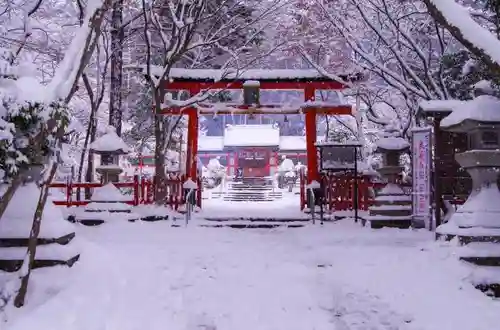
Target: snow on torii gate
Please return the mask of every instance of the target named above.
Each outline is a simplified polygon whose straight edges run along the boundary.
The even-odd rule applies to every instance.
[[[173,69],[169,72],[169,81],[162,81],[162,87],[167,91],[188,91],[191,97],[205,90],[229,90],[242,89],[245,81],[258,81],[260,90],[302,90],[304,95],[304,102],[300,104],[245,105],[230,103],[220,104],[200,103],[187,107],[171,107],[162,109],[162,114],[169,115],[178,115],[182,114],[188,116],[188,133],[186,167],[186,174],[193,180],[197,180],[197,159],[199,114],[299,114],[304,113],[305,117],[307,164],[307,173],[308,183],[319,179],[316,146],[316,115],[353,115],[353,105],[345,104],[330,104],[323,102],[315,102],[315,91],[320,90],[342,90],[348,86],[338,81],[321,75],[317,70],[310,70],[280,69],[276,70],[250,69],[228,74],[229,70],[199,69]],[[339,76],[343,81],[354,82],[363,79],[361,74]]]

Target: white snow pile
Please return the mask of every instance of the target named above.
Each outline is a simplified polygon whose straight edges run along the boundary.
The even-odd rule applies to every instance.
[[[13,197],[0,221],[0,235],[5,238],[28,238],[30,235],[33,219],[40,193],[39,189],[34,182],[21,187],[17,191]],[[58,238],[66,235],[75,232],[75,226],[63,219],[61,211],[49,200],[45,206],[42,218],[39,237],[42,238]]]
[[[84,207],[85,211],[104,211],[108,210],[119,211],[126,211],[131,209],[132,207],[125,202],[132,200],[132,197],[123,195],[117,187],[115,187],[113,183],[109,183],[101,187],[95,188],[91,197],[91,202]]]
[[[206,167],[209,171],[216,173],[220,171],[220,170],[224,168],[224,166],[222,166],[220,162],[219,157],[215,158],[211,158],[209,161],[209,162]]]
[[[118,136],[114,127],[109,126],[105,134],[98,138],[93,142],[91,143],[89,147],[91,151],[102,152],[113,152],[117,151],[122,153],[126,153],[131,152],[129,148],[126,144],[121,137]]]
[[[226,173],[226,169],[220,162],[220,158],[218,155],[216,158],[212,158],[210,159],[208,164],[207,165],[203,170],[203,176],[212,180],[225,177]]]
[[[278,170],[281,172],[288,172],[293,171],[295,170],[295,166],[293,160],[288,158],[285,158],[279,166]]]
[[[453,112],[444,118],[441,122],[440,126],[445,128],[461,124],[464,120],[469,120],[481,122],[500,122],[500,99],[494,96],[488,95],[480,95],[469,101],[467,101],[455,107]]]
[[[101,187],[95,188],[91,197],[91,202],[110,202],[108,201],[117,202],[125,202],[130,200],[130,197],[123,195],[117,187],[113,183],[109,183]]]
[[[195,190],[199,187],[198,186],[193,180],[189,179],[183,183],[183,187],[184,189]]]

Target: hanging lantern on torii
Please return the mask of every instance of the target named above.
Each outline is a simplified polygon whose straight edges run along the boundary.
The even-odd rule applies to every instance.
[[[260,81],[256,80],[248,80],[243,83],[243,99],[244,105],[248,106],[251,112],[251,108],[256,107],[260,105]],[[255,119],[254,113],[250,112],[248,119]]]

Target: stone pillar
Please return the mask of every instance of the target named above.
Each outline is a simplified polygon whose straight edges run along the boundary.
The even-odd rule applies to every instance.
[[[96,167],[96,172],[101,175],[101,180],[104,185],[111,182],[119,182],[119,175],[123,172],[122,168],[118,165],[119,163],[118,156],[106,153],[101,153],[101,165]]]
[[[412,223],[412,203],[411,196],[405,193],[399,183],[403,168],[400,164],[399,159],[402,153],[409,149],[409,143],[401,137],[387,136],[377,141],[377,151],[383,154],[383,165],[378,171],[382,177],[388,184],[377,193],[374,201],[374,205],[369,208],[369,215],[367,220],[370,221],[371,228],[393,227],[400,228],[409,228]]]
[[[116,134],[114,127],[110,127],[105,134],[100,137],[90,144],[90,152],[101,155],[101,165],[96,167],[96,171],[101,175],[101,181],[105,184],[112,182],[119,182],[119,175],[123,172],[119,165],[119,156],[127,154],[130,150],[121,137]]]

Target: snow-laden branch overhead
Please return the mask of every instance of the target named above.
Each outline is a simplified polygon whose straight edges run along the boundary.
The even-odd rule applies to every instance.
[[[83,23],[77,32],[65,54],[64,58],[57,69],[53,78],[47,86],[47,98],[50,100],[64,99],[68,102],[72,95],[76,90],[76,86],[81,75],[95,47],[98,38],[100,34],[100,26],[103,18],[104,12],[108,7],[111,0],[88,0]]]
[[[467,9],[453,0],[423,0],[432,15],[449,30],[451,34],[475,55],[489,62],[499,70],[500,68],[500,40],[497,39],[496,36],[476,22],[471,16],[468,9]]]

